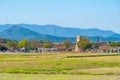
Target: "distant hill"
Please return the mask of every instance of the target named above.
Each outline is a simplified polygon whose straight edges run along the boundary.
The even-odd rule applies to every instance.
[[[18,24],[21,25],[23,27],[27,28],[34,31],[42,34],[51,35],[65,37],[75,37],[79,35],[80,36],[87,36],[94,37],[95,36],[108,37],[116,33],[112,32],[114,31],[107,30],[103,30],[92,28],[94,29],[85,29],[75,28],[71,28],[63,27],[55,25],[36,25],[22,24]]]
[[[95,36],[108,37],[114,34],[117,34],[115,32],[108,30],[103,30],[92,28],[94,29],[87,29],[73,28],[63,27],[55,25],[36,25],[32,24],[34,25],[28,24],[18,24],[16,25],[21,26],[28,29],[41,34],[50,35],[64,37],[75,37],[79,35],[80,36],[87,36],[94,37]],[[15,26],[14,24],[6,24],[8,25],[3,25],[5,27],[1,27],[3,26],[1,24],[0,27],[0,32],[8,28],[8,27]]]
[[[30,30],[24,28],[20,26],[14,26],[12,27],[11,27],[6,30],[2,32],[1,33],[0,35],[1,37],[10,39],[21,40],[25,38],[28,39],[34,38],[32,37],[37,36],[40,34],[35,32],[34,32]]]
[[[3,24],[5,25],[0,25],[0,32],[2,32],[9,28],[13,26],[12,24]]]
[[[87,29],[71,28],[65,28],[53,25],[42,25],[44,26],[37,25],[21,24],[16,25],[12,24],[7,24],[5,25],[0,25],[0,37],[3,38],[14,40],[15,40],[19,41],[23,39],[34,40],[45,40],[55,42],[61,42],[67,39],[71,40],[74,44],[76,42],[76,38],[74,37],[79,36],[85,36],[89,38],[90,38],[91,41],[98,41],[98,38],[100,38],[100,41],[120,41],[120,34],[115,33],[111,31],[108,31],[96,29]]]
[[[109,42],[114,41],[120,41],[120,38],[118,37],[99,37],[101,43],[102,42],[108,42],[111,41]],[[96,41],[94,42],[98,41],[98,37],[90,37],[91,42],[92,41]]]
[[[120,38],[120,34],[113,34],[113,35],[109,37],[116,37]]]
[[[66,39],[68,38],[64,37],[59,37],[47,35],[40,34],[38,33],[28,29],[20,26],[18,25],[11,27],[4,31],[0,33],[0,37],[8,39],[17,40],[19,41],[23,39],[34,40],[46,40],[54,42],[61,42],[65,40]],[[72,38],[73,40],[71,41],[75,42],[75,40],[76,39]]]

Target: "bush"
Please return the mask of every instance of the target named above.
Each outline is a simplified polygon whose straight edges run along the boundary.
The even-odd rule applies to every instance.
[[[0,51],[7,51],[7,47],[3,46],[4,45],[0,45]]]

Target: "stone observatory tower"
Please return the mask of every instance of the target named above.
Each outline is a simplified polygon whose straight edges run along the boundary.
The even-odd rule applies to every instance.
[[[79,50],[77,43],[79,42],[81,37],[79,36],[77,36],[76,44],[75,48],[75,52],[80,52],[80,48]]]

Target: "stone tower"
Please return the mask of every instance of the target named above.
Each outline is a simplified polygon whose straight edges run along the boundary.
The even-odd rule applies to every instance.
[[[76,44],[75,48],[75,52],[80,52],[80,48],[79,50],[77,43],[79,42],[81,37],[79,36],[77,36]]]

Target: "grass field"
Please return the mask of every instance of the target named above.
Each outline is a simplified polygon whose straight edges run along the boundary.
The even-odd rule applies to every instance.
[[[104,75],[95,75],[97,76],[93,75],[48,75],[34,74],[0,74],[0,80],[120,80],[120,76],[116,75],[106,75],[108,76]]]
[[[71,54],[67,53],[68,54],[57,54],[53,53],[45,54],[31,54],[25,53],[27,54],[0,54],[0,80],[120,80],[120,76],[119,78],[120,72],[120,54],[114,54],[116,53],[110,54],[111,53],[101,54],[74,54],[76,53]]]

